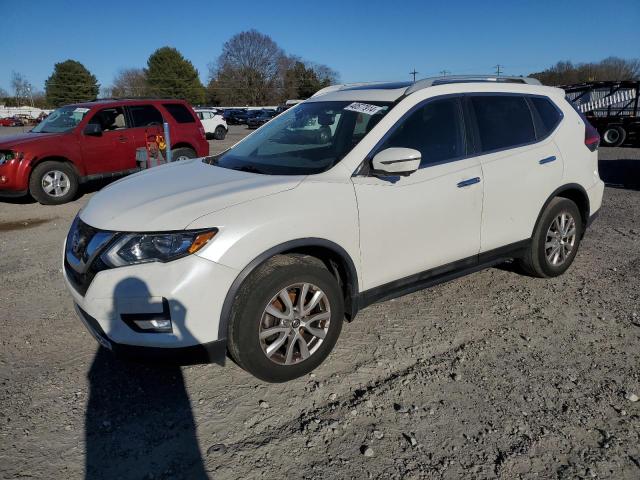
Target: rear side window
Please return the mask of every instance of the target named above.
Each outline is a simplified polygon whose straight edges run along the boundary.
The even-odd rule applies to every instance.
[[[478,129],[481,151],[485,152],[513,147],[536,141],[534,125],[529,107],[524,97],[516,95],[485,95],[471,97],[471,103],[475,113]]]
[[[178,123],[193,123],[196,121],[189,110],[185,105],[181,104],[163,104],[163,106],[171,115]]]
[[[529,97],[540,118],[541,123],[545,130],[544,132],[539,132],[539,136],[544,136],[553,131],[560,122],[561,118],[561,114],[559,111],[549,99],[538,97]]]
[[[420,151],[422,155],[421,167],[462,157],[465,153],[459,105],[457,98],[449,98],[429,102],[409,115],[394,131],[380,150],[392,147],[401,147],[410,148]]]
[[[152,105],[135,105],[128,107],[132,117],[133,127],[146,127],[152,125],[163,125],[163,118],[160,112]]]

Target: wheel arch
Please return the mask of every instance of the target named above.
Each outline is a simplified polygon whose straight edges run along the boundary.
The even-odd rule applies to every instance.
[[[533,237],[535,230],[539,223],[544,211],[552,200],[557,197],[562,197],[573,201],[578,206],[583,224],[583,233],[588,224],[590,213],[590,205],[588,195],[586,191],[581,185],[574,183],[570,183],[557,188],[547,199],[542,206],[532,230],[531,236]]]
[[[192,150],[197,153],[197,149],[187,142],[179,142],[177,143],[171,147],[173,149],[172,150],[180,148],[188,148]]]
[[[29,165],[30,170],[29,173],[29,177],[30,179],[34,169],[40,164],[47,161],[51,161],[63,163],[68,165],[72,167],[78,177],[78,181],[82,175],[75,163],[67,157],[59,155],[45,155],[47,156],[37,157],[32,160]]]
[[[339,245],[331,241],[320,238],[302,238],[281,243],[267,250],[256,257],[241,271],[232,284],[225,297],[220,316],[218,328],[218,339],[227,338],[228,324],[232,306],[237,293],[241,285],[255,269],[274,256],[286,254],[307,255],[321,260],[333,275],[337,277],[345,299],[345,309],[348,319],[352,320],[357,313],[358,279],[356,267],[350,255]]]

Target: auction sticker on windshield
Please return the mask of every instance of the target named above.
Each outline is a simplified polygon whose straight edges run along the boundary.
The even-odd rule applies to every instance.
[[[373,115],[384,109],[386,107],[382,107],[374,105],[356,102],[355,102],[345,107],[344,106],[344,110],[353,111],[359,113],[367,114],[369,115]]]

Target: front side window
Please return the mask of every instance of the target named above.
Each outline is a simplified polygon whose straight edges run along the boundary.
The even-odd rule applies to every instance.
[[[134,105],[128,107],[132,117],[133,127],[145,127],[153,125],[163,125],[163,118],[160,112],[152,105]]]
[[[475,113],[479,136],[481,152],[485,152],[514,147],[535,141],[536,139],[533,121],[529,107],[524,97],[517,95],[479,95],[471,97],[471,104]]]
[[[374,124],[387,114],[391,105],[386,102],[370,102],[366,104],[348,101],[303,103],[281,114],[231,149],[218,156],[207,159],[208,162],[221,167],[258,173],[280,175],[306,175],[324,172],[332,167],[351,151],[372,128],[364,129],[357,125],[359,115],[368,115],[367,124]]]
[[[121,107],[115,107],[111,108],[106,108],[99,110],[87,123],[99,125],[103,131],[107,131],[123,129],[127,128],[125,120],[124,109]]]
[[[67,106],[58,109],[51,113],[48,117],[35,127],[32,130],[32,132],[39,133],[63,133],[71,131],[79,124],[89,111],[90,109],[85,107]]]
[[[420,151],[422,155],[421,167],[454,159],[459,158],[465,155],[463,130],[458,99],[454,98],[447,98],[438,100],[430,101],[412,113],[398,125],[388,139],[378,151],[388,148],[395,147],[411,148]]]

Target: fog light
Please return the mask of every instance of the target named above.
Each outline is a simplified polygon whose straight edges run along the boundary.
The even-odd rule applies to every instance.
[[[0,184],[2,184],[7,183],[8,179],[6,176],[2,175],[1,177],[0,175]]]
[[[172,332],[172,325],[171,320],[167,319],[153,319],[151,320],[139,320],[133,321],[139,329],[152,332]]]

